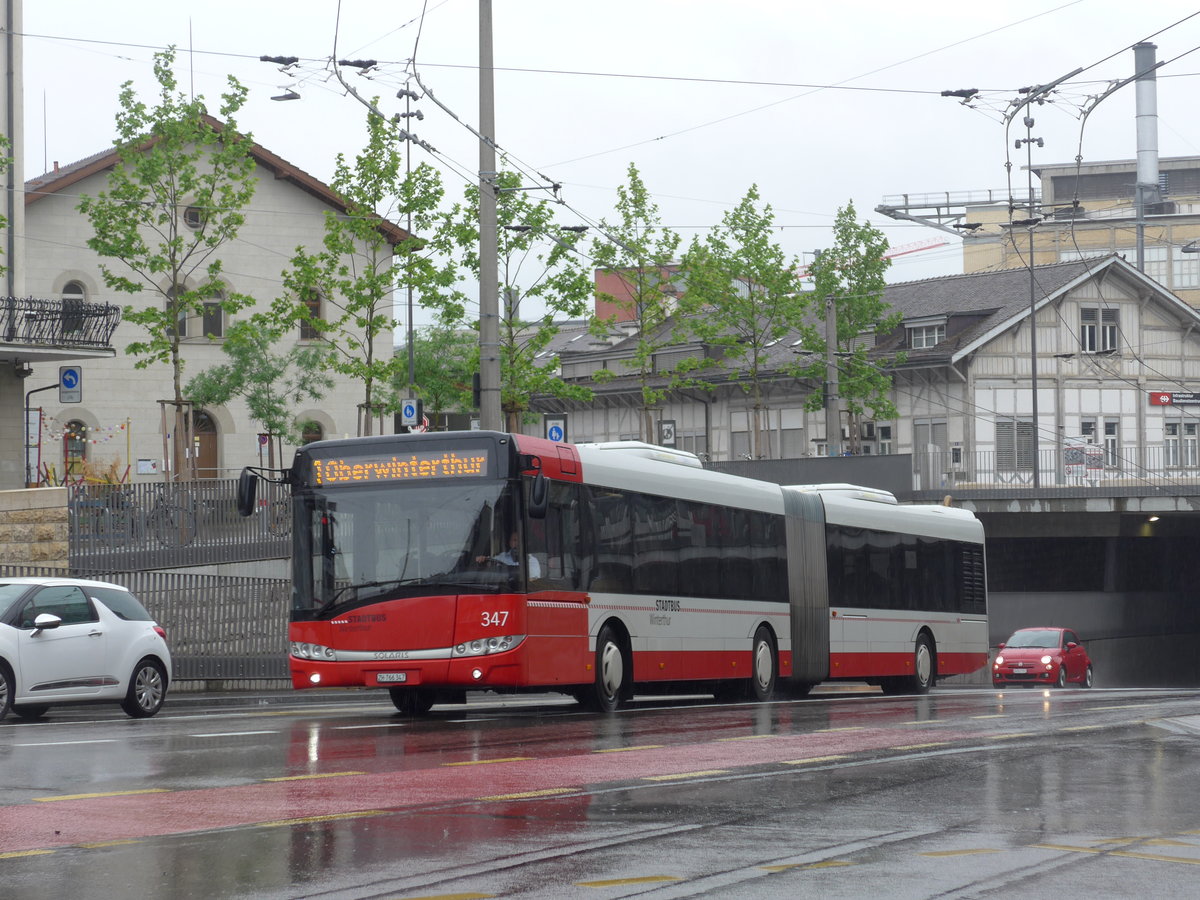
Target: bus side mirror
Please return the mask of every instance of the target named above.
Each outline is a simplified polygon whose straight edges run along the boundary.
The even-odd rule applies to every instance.
[[[549,484],[540,467],[534,478],[529,495],[529,507],[528,512],[531,519],[544,519],[547,513],[548,505]]]
[[[256,500],[258,477],[248,466],[240,473],[237,486],[236,504],[238,513],[243,517],[249,517],[254,513]]]

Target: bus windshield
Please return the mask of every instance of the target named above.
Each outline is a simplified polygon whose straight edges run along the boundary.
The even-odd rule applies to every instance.
[[[298,612],[327,611],[394,596],[467,591],[488,592],[523,590],[527,572],[513,484],[501,480],[474,483],[450,482],[399,487],[393,484],[306,490],[297,496],[293,609]]]

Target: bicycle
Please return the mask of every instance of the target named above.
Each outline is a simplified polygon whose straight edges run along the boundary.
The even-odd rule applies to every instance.
[[[196,515],[190,503],[186,506],[167,500],[165,489],[160,486],[154,501],[145,518],[147,529],[161,545],[169,547],[187,546],[195,539],[197,528]]]

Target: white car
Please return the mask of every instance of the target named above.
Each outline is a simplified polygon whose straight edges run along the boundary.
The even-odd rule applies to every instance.
[[[0,720],[10,711],[22,718],[37,719],[52,706],[107,701],[118,702],[129,716],[140,718],[156,715],[165,700],[172,665],[164,631],[129,590],[116,584],[71,578],[0,577]]]

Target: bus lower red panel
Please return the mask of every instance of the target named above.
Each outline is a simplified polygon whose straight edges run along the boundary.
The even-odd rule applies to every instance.
[[[913,674],[914,657],[912,652],[860,652],[838,653],[830,654],[830,678],[856,678],[909,676]],[[971,673],[986,665],[988,658],[986,653],[961,652],[957,653],[939,652],[937,656],[938,676],[945,676]]]

